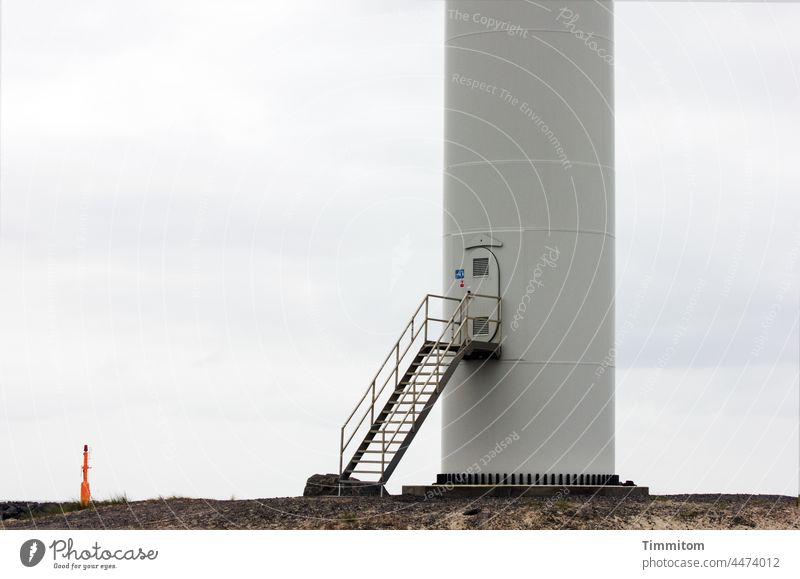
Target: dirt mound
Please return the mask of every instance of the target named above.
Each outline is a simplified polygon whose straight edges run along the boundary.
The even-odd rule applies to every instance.
[[[794,497],[737,495],[679,495],[631,499],[599,497],[538,498],[424,499],[400,496],[382,497],[306,497],[229,501],[178,498],[133,502],[23,520],[3,521],[3,527],[9,529],[35,528],[44,529],[800,529],[800,508]]]
[[[350,478],[345,481],[340,481],[339,475],[335,474],[315,474],[308,479],[303,493],[303,497],[333,496],[381,496],[387,494],[382,492],[382,485],[375,483],[363,482],[354,478]]]
[[[8,502],[0,502],[0,520],[27,518],[40,515],[54,512],[58,510],[58,503],[47,502],[43,503],[36,502],[14,501]]]

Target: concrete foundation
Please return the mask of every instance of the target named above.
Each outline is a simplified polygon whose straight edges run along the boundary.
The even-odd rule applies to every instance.
[[[569,496],[597,496],[622,498],[649,497],[649,487],[637,486],[611,486],[517,485],[469,485],[436,484],[432,485],[410,485],[402,487],[402,495],[432,498],[440,497],[455,498],[506,497],[546,497],[561,496],[565,498]]]

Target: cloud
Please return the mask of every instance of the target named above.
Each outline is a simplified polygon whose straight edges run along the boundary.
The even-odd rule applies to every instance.
[[[93,488],[99,497],[126,491],[131,498],[184,494],[223,498],[298,494],[307,475],[337,468],[338,429],[423,294],[440,290],[443,51],[443,11],[440,2],[255,3],[71,2],[4,2],[2,164],[0,331],[0,453],[9,458],[11,476],[0,479],[0,497],[73,498],[81,444],[94,446]],[[796,6],[662,6],[617,5],[617,269],[619,473],[667,492],[684,489],[794,492],[797,483],[796,392],[792,390],[798,265],[792,259],[799,213],[793,151],[798,122]],[[439,467],[438,414],[428,421],[392,484],[431,481]]]

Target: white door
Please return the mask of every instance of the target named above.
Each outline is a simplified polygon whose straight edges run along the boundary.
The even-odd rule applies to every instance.
[[[493,251],[486,247],[473,247],[465,251],[464,276],[464,282],[463,293],[470,291],[474,296],[469,305],[468,334],[472,340],[491,342],[498,334],[499,305],[500,273],[497,259]]]

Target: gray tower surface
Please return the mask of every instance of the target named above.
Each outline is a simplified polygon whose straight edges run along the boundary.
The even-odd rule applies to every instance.
[[[614,143],[613,2],[555,1],[450,0],[446,4],[444,235],[444,293],[459,298],[467,292],[502,296],[502,358],[465,361],[459,365],[443,395],[442,462],[440,480],[463,473],[479,473],[493,481],[510,474],[520,483],[546,476],[540,483],[560,484],[581,475],[586,484],[606,482],[615,474],[614,415]]]

